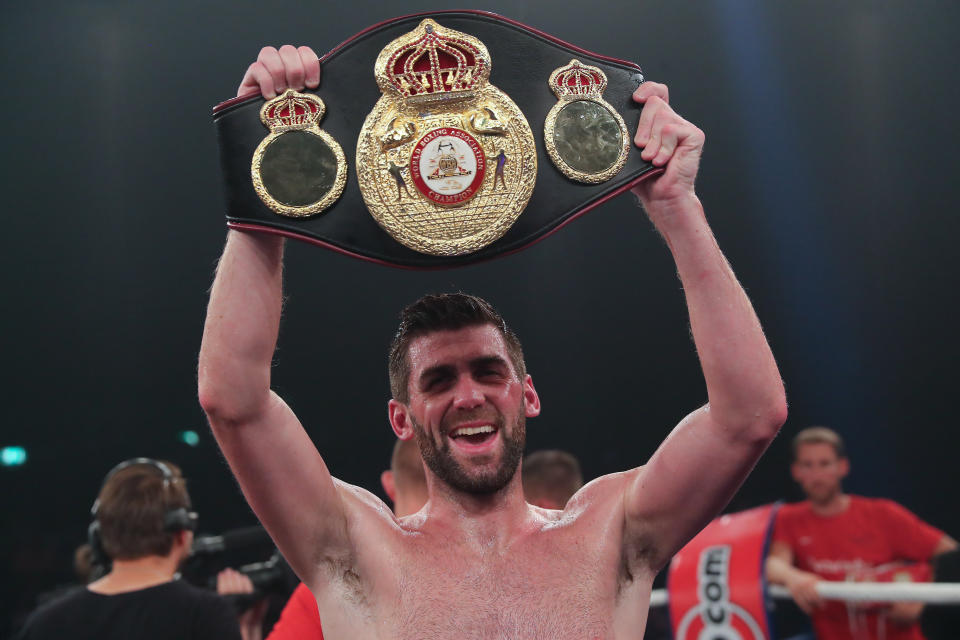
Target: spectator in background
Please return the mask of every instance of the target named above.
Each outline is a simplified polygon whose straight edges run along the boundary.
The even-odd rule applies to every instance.
[[[927,562],[933,557],[956,548],[957,542],[893,501],[845,494],[841,482],[850,470],[842,438],[835,432],[822,426],[802,430],[793,441],[792,475],[808,498],[804,502],[784,506],[777,513],[771,549],[766,562],[767,577],[770,582],[786,586],[799,607],[811,616],[818,640],[923,640],[917,622],[922,610],[921,603],[898,603],[883,607],[865,607],[836,601],[824,602],[815,588],[820,580],[882,580],[884,576],[910,579],[910,570],[904,563]]]
[[[87,585],[40,607],[27,620],[19,636],[20,640],[115,640],[201,640],[241,640],[240,629],[232,609],[215,594],[183,582],[177,578],[178,567],[190,552],[196,519],[182,474],[174,464],[143,458],[122,462],[108,474],[92,510],[95,519],[91,527],[93,553],[101,552],[113,562],[110,572]]]
[[[532,453],[525,457],[521,467],[523,488],[526,502],[543,508],[562,510],[571,497],[584,485],[579,462],[572,454],[559,450],[541,450]]]

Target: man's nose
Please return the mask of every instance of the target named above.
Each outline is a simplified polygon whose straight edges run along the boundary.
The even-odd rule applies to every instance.
[[[458,382],[454,389],[454,408],[459,409],[471,409],[479,406],[483,404],[485,399],[482,391],[474,381],[465,375]]]

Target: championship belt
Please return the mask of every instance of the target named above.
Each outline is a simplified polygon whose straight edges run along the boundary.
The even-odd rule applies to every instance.
[[[434,268],[472,263],[523,249],[600,203],[660,171],[642,159],[632,140],[641,109],[631,95],[643,78],[637,65],[585,51],[521,24],[490,13],[475,11],[448,11],[397,18],[366,29],[321,58],[321,85],[316,91],[289,91],[267,102],[258,95],[238,97],[216,106],[214,112],[230,228],[278,233],[372,261],[411,268]]]

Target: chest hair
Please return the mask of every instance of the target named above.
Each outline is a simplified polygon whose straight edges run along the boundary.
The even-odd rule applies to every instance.
[[[466,551],[447,545],[424,545],[414,549],[400,561],[397,597],[389,614],[398,639],[411,640],[447,638],[462,640],[591,640],[609,637],[617,593],[617,563],[599,550],[576,540],[540,536],[537,540],[502,554],[481,550]]]

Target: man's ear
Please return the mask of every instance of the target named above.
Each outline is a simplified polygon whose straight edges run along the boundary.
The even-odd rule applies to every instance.
[[[841,478],[845,478],[849,474],[850,470],[850,466],[849,459],[843,456],[839,461],[841,474]]]
[[[526,417],[531,418],[540,415],[540,400],[533,384],[532,378],[528,373],[523,380],[523,392]]]
[[[414,435],[412,421],[410,418],[408,406],[394,399],[388,401],[388,418],[394,432],[399,439],[405,441],[411,439]]]
[[[799,476],[799,468],[796,462],[792,462],[790,468],[791,476],[794,482],[798,484],[800,483]]]
[[[180,530],[173,532],[174,540],[174,547],[182,547],[186,553],[189,553],[192,547],[194,532],[184,529],[186,530]]]
[[[386,470],[381,473],[380,479],[383,489],[391,501],[391,502],[396,503],[396,492],[393,472],[390,470]]]

